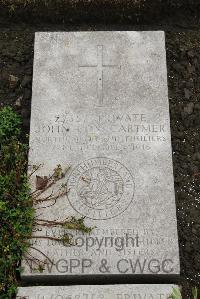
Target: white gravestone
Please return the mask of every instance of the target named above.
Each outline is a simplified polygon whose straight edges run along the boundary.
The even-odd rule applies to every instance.
[[[51,221],[62,221],[71,216],[78,218],[85,217],[85,225],[95,227],[89,235],[78,231],[67,231],[73,238],[73,246],[67,246],[52,239],[63,235],[63,228],[48,226],[41,226],[33,231],[36,238],[32,240],[32,247],[28,254],[31,260],[24,259],[22,279],[59,279],[91,277],[115,278],[129,275],[137,277],[150,276],[154,278],[179,276],[179,256],[172,161],[165,48],[164,32],[94,32],[36,33],[35,39],[33,87],[29,161],[31,166],[42,164],[39,170],[32,175],[31,185],[34,191],[36,175],[48,176],[58,164],[71,167],[63,181],[67,186],[68,194],[52,203],[43,203],[36,207],[36,218]],[[33,257],[45,263],[40,271],[34,264]]]
[[[152,285],[142,285],[144,284],[136,285],[130,285],[109,285],[99,286],[95,285],[67,286],[48,286],[29,287],[19,288],[18,293],[16,299],[168,299],[172,293],[174,288],[178,288],[177,286],[171,285],[156,284]]]

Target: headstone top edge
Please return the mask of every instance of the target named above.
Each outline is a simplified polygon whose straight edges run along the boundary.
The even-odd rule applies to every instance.
[[[144,34],[151,33],[163,36],[165,36],[165,31],[163,30],[140,30],[125,30],[127,31],[119,30],[115,31],[109,30],[104,31],[102,30],[97,31],[97,30],[95,31],[39,31],[35,32],[35,37],[39,37],[45,34],[53,35],[56,34],[60,34],[64,35],[69,34],[67,35],[82,34],[99,34],[122,33],[120,34],[127,33],[140,33],[141,35]]]

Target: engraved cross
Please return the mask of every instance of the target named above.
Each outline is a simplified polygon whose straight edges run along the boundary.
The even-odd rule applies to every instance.
[[[113,67],[117,67],[117,65],[109,65],[104,64],[103,51],[103,45],[98,45],[97,48],[97,64],[95,65],[81,65],[78,67],[88,68],[93,67],[97,68],[97,96],[99,101],[99,105],[102,106],[103,104],[103,86],[104,88],[103,81],[103,72],[104,68]]]

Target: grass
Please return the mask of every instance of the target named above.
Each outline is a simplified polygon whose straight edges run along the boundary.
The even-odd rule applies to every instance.
[[[20,271],[20,263],[22,254],[27,250],[28,246],[26,239],[31,235],[34,212],[32,207],[30,204],[30,195],[27,177],[27,154],[28,148],[26,144],[22,144],[20,141],[21,130],[20,129],[21,121],[19,116],[13,112],[11,108],[7,107],[0,110],[0,217],[1,221],[0,232],[0,299],[6,299],[11,298],[15,293],[18,284],[17,277]]]

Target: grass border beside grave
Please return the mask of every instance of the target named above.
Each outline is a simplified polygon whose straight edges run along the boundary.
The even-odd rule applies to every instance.
[[[34,212],[31,204],[30,203],[30,195],[27,174],[27,156],[28,146],[20,142],[21,130],[21,118],[9,107],[5,107],[0,110],[0,219],[1,223],[0,230],[0,299],[6,299],[11,298],[15,293],[17,286],[17,277],[20,271],[21,256],[28,248],[27,238],[31,235],[34,216]]]

